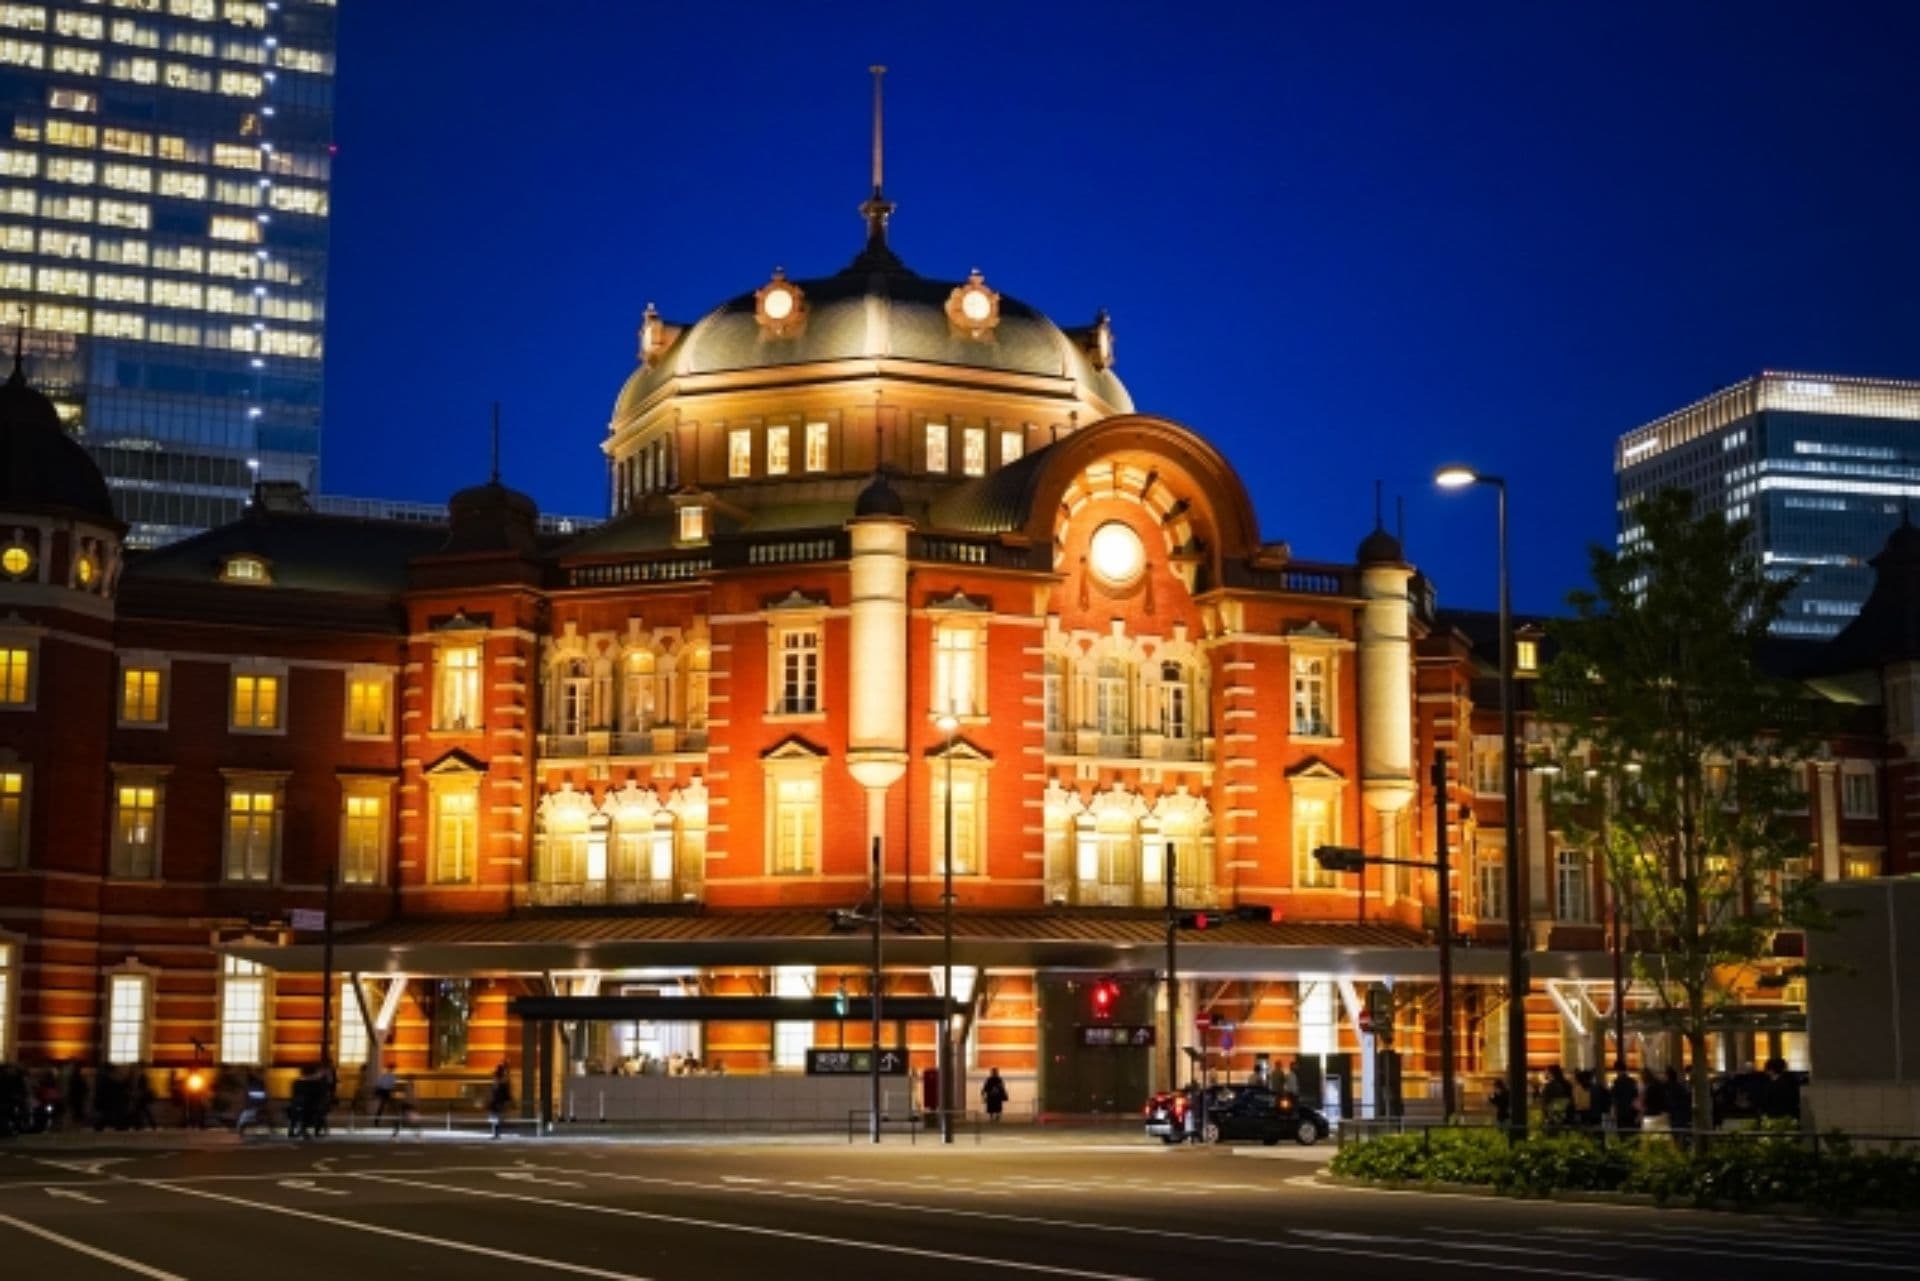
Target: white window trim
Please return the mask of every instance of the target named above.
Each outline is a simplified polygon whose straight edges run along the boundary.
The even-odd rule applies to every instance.
[[[337,857],[341,877],[340,884],[361,888],[381,886],[387,884],[387,865],[391,848],[391,833],[394,817],[393,805],[394,779],[382,776],[342,776]],[[378,849],[375,858],[374,878],[369,881],[349,882],[344,879],[348,855],[348,825],[347,806],[350,797],[373,797],[381,802]]]
[[[749,427],[732,427],[727,429],[726,442],[726,475],[729,480],[751,479],[754,474],[754,454],[753,429]],[[737,456],[736,447],[742,440],[746,443],[742,456]],[[736,461],[741,461],[745,464],[736,470]]]
[[[1341,891],[1341,873],[1324,872],[1313,858],[1312,850],[1299,848],[1299,826],[1293,803],[1295,799],[1325,800],[1328,811],[1328,829],[1327,844],[1339,845],[1342,840],[1345,779],[1306,773],[1289,779],[1288,839],[1290,852],[1294,859],[1293,880],[1295,888],[1300,891],[1324,893]]]
[[[118,656],[119,662],[115,693],[115,720],[118,728],[137,730],[163,730],[167,729],[171,708],[171,661],[168,656],[148,651],[121,651]],[[151,722],[125,719],[125,685],[126,675],[130,669],[153,669],[159,673],[159,717]]]
[[[770,614],[768,620],[768,649],[766,703],[767,711],[766,720],[772,723],[810,722],[824,720],[827,714],[827,653],[824,609],[784,609]],[[785,702],[785,639],[788,634],[809,632],[814,635],[816,671],[814,709],[802,711],[788,711]]]
[[[265,1068],[273,1062],[272,1034],[275,991],[273,970],[263,965],[257,975],[236,976],[228,974],[225,961],[229,958],[221,957],[217,972],[215,1044],[218,1062]],[[257,1031],[259,1050],[258,1063],[248,1063],[228,1055],[226,1040],[228,1022],[226,1000],[229,983],[236,977],[257,980],[261,986],[261,1007]]]
[[[375,742],[386,742],[392,739],[394,722],[394,694],[396,683],[392,667],[368,664],[360,664],[350,668],[343,675],[344,700],[342,726],[343,738],[348,741]],[[352,727],[352,686],[356,682],[379,681],[384,685],[384,697],[382,713],[382,729],[378,732],[355,731]]]
[[[442,735],[478,735],[484,733],[487,723],[485,710],[487,653],[483,633],[477,630],[463,630],[436,637],[431,659],[428,689],[431,732]],[[444,660],[447,650],[472,648],[477,655],[473,717],[466,726],[453,726],[446,718],[446,670]]]
[[[286,736],[290,717],[291,685],[289,664],[258,658],[238,658],[230,662],[227,679],[227,728],[229,733],[250,736]],[[238,682],[242,676],[273,677],[277,679],[276,724],[271,727],[240,726],[236,723]]]
[[[930,714],[935,718],[951,712],[963,723],[984,722],[987,718],[987,703],[990,684],[987,678],[989,631],[987,619],[972,612],[941,611],[930,612],[932,656],[930,676],[932,687],[929,691]],[[943,632],[971,632],[974,638],[971,651],[972,669],[965,710],[953,710],[951,690],[942,690],[948,679],[945,670],[949,651],[941,644]],[[943,692],[949,696],[943,700]]]
[[[953,879],[979,881],[987,880],[986,862],[990,847],[987,832],[989,817],[989,772],[993,763],[962,744],[956,743],[953,749],[952,772],[956,786],[970,780],[974,792],[971,848],[966,850],[965,869],[956,868]],[[929,842],[927,848],[934,853],[930,874],[941,877],[945,871],[946,806],[944,802],[948,749],[944,747],[929,758],[928,808],[929,812]]]
[[[232,886],[271,886],[280,884],[282,872],[281,863],[286,821],[285,788],[289,773],[236,770],[223,770],[223,787],[221,808],[220,883]],[[275,798],[268,875],[264,880],[239,879],[229,876],[231,861],[231,798],[234,791],[271,792]]]
[[[1317,643],[1289,637],[1287,667],[1288,732],[1293,742],[1337,745],[1343,742],[1339,701],[1340,679],[1340,647],[1330,643]],[[1322,679],[1322,706],[1325,722],[1320,734],[1299,729],[1294,714],[1294,685],[1296,677],[1294,666],[1297,659],[1319,659],[1324,665]]]
[[[806,474],[820,474],[830,470],[831,458],[831,427],[826,421],[814,420],[804,424],[802,440],[802,472]],[[820,443],[818,466],[814,465],[812,446],[816,438]]]
[[[820,875],[824,859],[826,833],[825,758],[800,749],[772,756],[764,760],[764,843],[763,874],[781,882]],[[778,870],[779,813],[778,791],[780,782],[805,779],[814,783],[818,800],[814,824],[815,844],[809,866],[799,870]]]
[[[480,884],[483,856],[482,839],[483,835],[481,785],[484,775],[476,771],[461,770],[428,776],[427,866],[425,870],[427,883],[436,886],[473,886]],[[441,797],[446,793],[470,791],[474,799],[474,836],[470,867],[465,877],[457,879],[442,878],[439,839]]]
[[[1839,803],[1840,817],[1845,820],[1874,820],[1881,816],[1881,803],[1878,773],[1872,763],[1848,761],[1842,765],[1839,792]],[[1848,806],[1848,778],[1865,778],[1871,808],[1864,811],[1856,811]]]
[[[160,883],[164,878],[164,843],[167,777],[171,767],[112,766],[111,824],[108,857],[109,880],[124,884]],[[124,876],[114,871],[120,856],[120,815],[119,792],[123,786],[151,786],[155,792],[153,822],[153,854],[151,875],[143,877]]]
[[[105,971],[101,1021],[101,1040],[102,1056],[105,1061],[116,1066],[151,1061],[153,1045],[155,1000],[159,970],[135,960],[128,960]],[[140,1022],[138,1053],[130,1058],[117,1057],[113,1051],[113,1004],[112,997],[115,980],[121,978],[139,978],[143,988],[143,1005]]]
[[[21,649],[27,653],[27,680],[24,700],[16,703],[0,703],[0,713],[15,713],[36,711],[42,659],[39,633],[0,632],[0,649]]]

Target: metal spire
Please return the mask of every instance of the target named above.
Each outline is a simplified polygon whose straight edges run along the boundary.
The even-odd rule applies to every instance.
[[[883,78],[888,68],[877,63],[869,68],[873,78],[873,112],[871,165],[872,171],[872,188],[870,196],[859,208],[868,225],[868,250],[885,250],[887,223],[896,206],[884,196],[883,95]]]
[[[500,404],[497,400],[492,407],[491,450],[491,470],[490,483],[496,486],[500,484]]]

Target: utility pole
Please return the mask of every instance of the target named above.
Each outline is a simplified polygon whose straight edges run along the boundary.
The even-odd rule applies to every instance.
[[[1453,916],[1451,904],[1449,826],[1451,816],[1447,780],[1447,753],[1443,748],[1435,751],[1432,773],[1436,817],[1436,870],[1439,913],[1439,965],[1441,1040],[1441,1097],[1444,1122],[1450,1123],[1457,1108],[1452,951]]]
[[[884,914],[882,844],[881,837],[877,835],[872,840],[871,864],[873,893],[872,900],[872,950],[870,990],[871,1041],[870,1064],[870,1142],[875,1144],[881,1143],[882,1123],[882,1082],[880,1070],[882,1022],[881,999],[883,918]]]
[[[1179,1043],[1177,955],[1178,909],[1176,901],[1175,845],[1171,840],[1164,845],[1166,917],[1166,977],[1168,1092],[1179,1090]]]

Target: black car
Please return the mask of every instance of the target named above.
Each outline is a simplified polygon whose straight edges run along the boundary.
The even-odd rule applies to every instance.
[[[1303,1145],[1312,1145],[1328,1135],[1330,1126],[1323,1114],[1300,1103],[1294,1096],[1255,1085],[1215,1085],[1204,1090],[1190,1089],[1177,1094],[1156,1094],[1146,1106],[1146,1133],[1172,1145],[1189,1136],[1208,1143],[1253,1139],[1271,1147],[1286,1138]]]

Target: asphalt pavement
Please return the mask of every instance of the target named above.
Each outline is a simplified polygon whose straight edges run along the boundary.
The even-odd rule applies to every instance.
[[[1176,1149],[1122,1135],[1063,1136],[1011,1130],[950,1148],[801,1136],[778,1141],[659,1136],[643,1141],[428,1136],[293,1142],[225,1135],[59,1136],[0,1144],[0,1273],[13,1278],[292,1281],[389,1276],[704,1281],[778,1277],[936,1281],[1019,1275],[1117,1280],[1202,1277],[1453,1278],[1821,1278],[1920,1275],[1920,1225],[1827,1222],[1330,1187],[1318,1180],[1328,1149]]]

